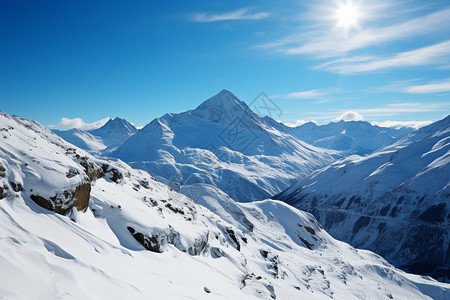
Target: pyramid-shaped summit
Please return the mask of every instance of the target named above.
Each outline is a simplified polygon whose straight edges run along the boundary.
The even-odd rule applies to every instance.
[[[201,104],[194,110],[192,112],[193,115],[206,119],[213,122],[230,122],[236,118],[240,117],[244,114],[247,114],[252,117],[256,116],[247,105],[247,104],[237,98],[234,94],[224,88],[220,93],[208,99]]]
[[[122,119],[118,117],[114,118],[116,119],[111,119],[101,127],[95,130],[91,130],[93,134],[100,134],[108,132],[108,133],[121,134],[129,134],[129,135],[133,134],[137,132],[137,129],[130,123],[124,119]]]

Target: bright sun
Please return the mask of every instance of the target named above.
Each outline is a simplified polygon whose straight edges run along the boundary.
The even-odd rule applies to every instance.
[[[335,16],[338,22],[338,26],[348,30],[349,29],[353,27],[357,27],[358,26],[358,22],[361,17],[361,14],[358,6],[357,6],[350,1],[347,1],[349,2],[339,4]]]

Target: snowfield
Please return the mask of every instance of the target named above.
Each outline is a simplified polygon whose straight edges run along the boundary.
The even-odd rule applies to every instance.
[[[280,201],[267,200],[250,203],[237,203],[215,186],[202,183],[185,186],[178,192],[156,181],[146,172],[133,169],[120,160],[97,158],[63,140],[39,124],[16,116],[0,113],[0,257],[0,298],[5,299],[300,299],[444,299],[449,295],[450,285],[427,278],[409,274],[397,269],[372,252],[356,249],[347,244],[333,239],[309,213],[300,211]]]

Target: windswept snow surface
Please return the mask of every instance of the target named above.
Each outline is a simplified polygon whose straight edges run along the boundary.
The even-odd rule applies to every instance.
[[[262,118],[255,114],[249,107],[230,92],[225,90],[202,103],[194,110],[178,114],[167,114],[151,122],[120,146],[111,156],[119,158],[134,167],[146,170],[157,179],[178,189],[179,185],[188,185],[196,183],[204,183],[216,185],[234,199],[243,202],[266,199],[291,185],[297,178],[305,176],[314,170],[326,165],[342,155],[338,152],[315,147],[301,141],[286,131],[284,126],[268,117]]]
[[[450,210],[450,116],[444,119],[422,128],[397,142],[366,157],[352,156],[337,162],[310,175],[275,197],[314,214],[323,225],[334,237],[350,243],[355,246],[375,251],[396,265],[415,273],[429,274],[442,280],[450,280],[450,254],[449,250],[450,228],[449,224]]]
[[[243,204],[235,202],[215,186],[201,184],[181,187],[181,194],[154,180],[145,172],[133,169],[119,160],[109,160],[96,158],[66,142],[35,122],[0,113],[0,221],[0,298],[5,299],[278,299],[389,299],[445,299],[450,290],[450,286],[427,278],[408,274],[393,267],[380,257],[368,251],[358,250],[329,236],[311,215],[278,201],[268,200]],[[90,183],[89,203],[85,210],[74,207],[64,215],[43,208],[30,199],[30,194],[37,194],[50,199],[56,193],[72,188],[86,182]]]

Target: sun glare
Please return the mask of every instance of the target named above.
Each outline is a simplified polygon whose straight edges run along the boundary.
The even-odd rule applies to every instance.
[[[350,1],[349,1],[345,3],[341,3],[338,7],[336,13],[336,18],[338,22],[337,26],[347,29],[358,26],[358,22],[361,17],[361,14],[358,6],[357,6]]]

